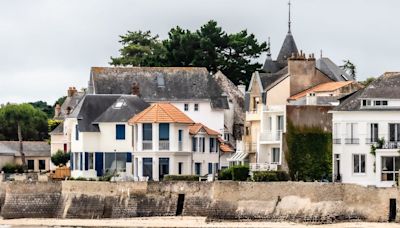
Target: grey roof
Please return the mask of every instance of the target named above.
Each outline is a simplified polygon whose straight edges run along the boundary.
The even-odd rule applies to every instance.
[[[337,111],[372,111],[395,110],[399,110],[399,107],[390,107],[377,109],[377,108],[361,108],[361,99],[400,99],[400,73],[386,73],[371,83],[365,88],[360,90],[348,97],[343,97],[341,104],[334,110]]]
[[[316,62],[316,66],[321,72],[325,74],[331,79],[334,81],[343,81],[354,80],[354,78],[349,75],[343,70],[333,62],[333,61],[326,57],[325,57],[318,59]]]
[[[229,108],[227,98],[222,96],[223,91],[213,78],[209,73],[206,68],[186,67],[92,67],[91,72],[91,79],[89,82],[89,89],[95,94],[132,94],[132,86],[134,82],[138,83],[141,97],[146,101],[152,102],[161,101],[200,100],[206,99],[211,101],[213,108],[225,109]]]
[[[130,118],[139,113],[148,107],[149,107],[149,104],[142,99],[136,96],[132,95],[123,95],[117,99],[110,107],[95,120],[93,121],[94,123],[105,122],[127,122]],[[116,106],[120,101],[122,105],[121,107]]]
[[[64,102],[61,106],[61,111],[59,116],[55,117],[55,119],[62,120],[66,118],[68,112],[68,108],[70,110],[69,113],[73,113],[72,112],[77,105],[79,104],[80,100],[84,97],[85,93],[81,92],[77,92],[72,96],[67,96]]]
[[[25,156],[30,157],[34,156],[43,157],[50,157],[50,146],[48,142],[40,141],[24,141],[23,144],[23,150],[25,154]],[[17,141],[0,141],[0,155],[9,155],[20,156],[19,147],[19,142]]]
[[[250,109],[249,110],[250,104],[250,92],[246,92],[245,95],[245,111],[249,111]]]
[[[263,89],[264,90],[268,90],[278,83],[287,76],[288,72],[288,67],[286,67],[281,70],[275,73],[263,73],[261,72],[259,73],[261,82]]]
[[[54,130],[49,133],[51,135],[61,135],[63,134],[64,124],[62,121],[57,127],[53,129]]]
[[[279,53],[277,59],[279,61],[287,60],[287,59],[291,57],[293,53],[298,53],[298,50],[296,44],[292,35],[290,31],[289,31],[286,36]]]
[[[87,94],[81,101],[77,106],[71,115],[69,115],[69,118],[77,118],[79,131],[84,132],[99,132],[98,122],[126,122],[130,118],[136,114],[142,111],[150,105],[140,98],[134,95],[119,95],[109,94],[91,95]],[[124,100],[126,105],[121,107],[120,109],[116,108],[116,102],[119,100]]]

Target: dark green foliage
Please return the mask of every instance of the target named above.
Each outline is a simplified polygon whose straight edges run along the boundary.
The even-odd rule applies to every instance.
[[[237,181],[246,181],[248,179],[249,175],[249,167],[247,166],[233,166],[232,169],[232,180]]]
[[[151,35],[150,31],[142,32],[143,31],[129,32],[125,35],[120,36],[122,47],[120,50],[120,57],[111,57],[110,65],[119,66],[172,66],[174,67],[185,66],[206,67],[210,72],[215,73],[220,70],[236,84],[242,82],[248,84],[253,72],[262,65],[256,62],[262,53],[268,50],[266,42],[259,42],[253,34],[248,34],[247,29],[237,33],[227,34],[216,22],[211,20],[195,31],[183,29],[178,26],[170,30],[167,39],[161,40],[156,36]]]
[[[54,108],[51,106],[46,103],[48,102],[41,101],[37,101],[36,102],[32,102],[28,103],[30,104],[35,108],[43,112],[47,115],[48,118],[53,118],[54,114]]]
[[[51,155],[51,160],[54,165],[58,166],[62,165],[65,166],[70,159],[70,153],[64,153],[63,151],[59,150],[52,156]]]
[[[257,172],[253,172],[253,180],[256,182],[264,182],[281,181],[288,181],[290,178],[289,174],[287,172],[283,171],[255,171]]]
[[[199,176],[195,175],[166,175],[163,180],[166,181],[199,181]]]
[[[310,181],[319,180],[331,174],[332,164],[332,144],[331,133],[324,132],[322,129],[315,127],[295,127],[289,120],[287,127],[287,132],[286,137],[288,149],[286,156],[290,172],[290,176],[292,180],[297,180]]]
[[[232,168],[230,167],[231,168],[227,168],[220,171],[218,176],[218,180],[232,180]]]
[[[339,67],[342,69],[351,76],[355,79],[356,79],[356,66],[349,60],[343,60],[343,65]]]
[[[47,117],[45,113],[35,108],[29,104],[7,104],[7,105],[0,107],[0,140],[18,141],[18,124],[21,124],[22,138],[25,141],[43,140],[48,138],[48,130]]]
[[[23,166],[21,165],[9,163],[8,163],[3,166],[2,171],[5,173],[23,173],[24,169],[23,171]]]
[[[67,96],[63,96],[59,98],[58,98],[54,105],[54,107],[57,103],[58,104],[61,106],[64,102],[66,100]]]

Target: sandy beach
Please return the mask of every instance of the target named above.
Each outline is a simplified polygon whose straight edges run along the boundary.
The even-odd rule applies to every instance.
[[[13,227],[269,227],[273,228],[300,227],[319,227],[317,228],[326,227],[345,227],[352,228],[365,227],[369,228],[380,227],[400,227],[400,224],[390,223],[369,223],[363,222],[343,223],[316,225],[302,224],[287,222],[280,223],[278,222],[255,222],[249,221],[233,222],[229,221],[225,222],[217,222],[207,223],[205,217],[148,217],[144,218],[116,219],[98,219],[94,220],[84,219],[14,219],[8,220],[0,219],[0,228]]]

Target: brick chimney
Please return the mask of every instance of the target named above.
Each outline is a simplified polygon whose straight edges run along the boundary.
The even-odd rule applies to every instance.
[[[74,87],[69,87],[68,91],[67,92],[68,97],[72,97],[73,96],[78,92],[76,88]]]
[[[136,96],[140,97],[140,90],[139,83],[135,82],[133,82],[132,85],[132,95],[136,95]]]
[[[54,116],[55,118],[60,116],[61,112],[61,105],[57,103],[55,107],[55,115]]]

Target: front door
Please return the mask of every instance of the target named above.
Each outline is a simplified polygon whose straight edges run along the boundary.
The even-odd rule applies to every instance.
[[[153,169],[152,158],[143,158],[143,167],[142,174],[143,172],[143,177],[148,177],[150,181],[151,179],[152,181],[153,175]]]
[[[163,180],[164,176],[169,174],[169,158],[159,158],[159,180]]]
[[[334,157],[334,178],[333,176],[334,180],[332,181],[337,182],[341,182],[340,165],[340,154],[335,154]]]

